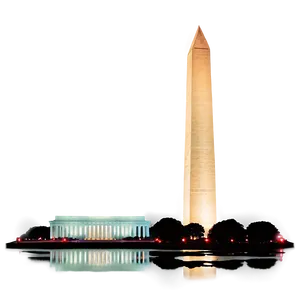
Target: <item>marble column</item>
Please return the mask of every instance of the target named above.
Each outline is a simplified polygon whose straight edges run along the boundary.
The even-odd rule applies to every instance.
[[[84,237],[86,240],[87,236],[87,225],[85,222],[84,227]]]
[[[113,233],[112,238],[115,239],[116,238],[116,234],[115,229],[116,231],[116,227],[117,226],[113,225]]]
[[[79,225],[78,228],[78,233],[77,238],[80,238],[82,235],[82,225]]]
[[[120,225],[118,222],[117,231],[117,236],[119,240],[120,238]]]
[[[77,224],[76,227],[76,238],[78,238],[79,234],[79,224]]]

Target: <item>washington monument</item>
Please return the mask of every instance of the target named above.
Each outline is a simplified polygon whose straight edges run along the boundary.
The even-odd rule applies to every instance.
[[[187,78],[186,113],[185,152],[184,183],[184,214],[183,221],[184,225],[191,223],[198,223],[204,226],[206,234],[216,221],[216,204],[215,181],[215,169],[214,146],[211,80],[210,53],[210,48],[200,27],[199,26],[189,51],[187,59]]]

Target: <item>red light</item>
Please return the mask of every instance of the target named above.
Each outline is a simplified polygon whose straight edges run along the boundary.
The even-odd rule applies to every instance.
[[[52,239],[53,240],[55,240],[54,236]]]
[[[234,239],[230,239],[230,242],[234,242]]]
[[[184,238],[182,238],[182,242],[185,242],[187,240]]]
[[[17,240],[17,242],[20,242],[21,240],[22,239],[18,237]]]
[[[284,242],[284,239],[282,238],[280,238],[280,242]]]
[[[65,242],[68,240],[65,238],[64,237],[62,241]]]
[[[205,238],[205,242],[207,242],[208,244],[209,240],[208,238],[207,238]]]

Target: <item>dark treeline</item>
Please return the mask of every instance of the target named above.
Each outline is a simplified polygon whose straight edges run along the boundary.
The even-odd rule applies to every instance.
[[[283,242],[284,240],[279,231],[272,223],[264,221],[253,222],[246,227],[242,224],[233,219],[227,219],[214,224],[207,234],[207,241],[211,241],[222,244],[231,243],[241,243],[245,242],[252,243],[258,243]],[[201,224],[193,223],[184,226],[181,222],[173,218],[163,218],[150,228],[150,234],[153,239],[158,239],[162,242],[171,242],[175,243],[183,241],[195,241],[200,239],[204,239],[204,229]]]
[[[193,242],[197,243],[197,241],[215,242],[219,244],[246,243],[256,244],[278,242],[284,242],[285,240],[280,234],[279,230],[274,225],[269,222],[264,221],[254,222],[250,224],[245,228],[242,224],[233,219],[224,220],[214,224],[207,234],[207,237],[204,236],[205,231],[202,225],[197,223],[191,223],[184,226],[180,221],[170,217],[166,217],[154,224],[150,229],[150,239],[155,239],[162,243],[168,242],[169,243]],[[50,228],[45,226],[37,226],[31,228],[19,238],[23,240],[39,240],[50,239]],[[131,236],[130,239],[138,239],[138,237],[133,238]]]

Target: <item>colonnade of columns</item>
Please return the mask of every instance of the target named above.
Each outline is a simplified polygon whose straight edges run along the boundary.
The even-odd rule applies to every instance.
[[[59,250],[51,251],[50,256],[50,264],[65,264],[101,266],[111,265],[126,264],[146,264],[150,262],[149,251],[141,250],[81,250],[75,249],[77,250]]]
[[[50,223],[50,234],[51,238],[67,237],[74,238],[96,240],[105,240],[118,239],[126,237],[133,237],[137,236],[142,238],[149,237],[149,226],[140,224],[116,222],[110,223],[99,223],[94,222],[86,223],[79,222],[77,223],[55,223],[57,224]]]

